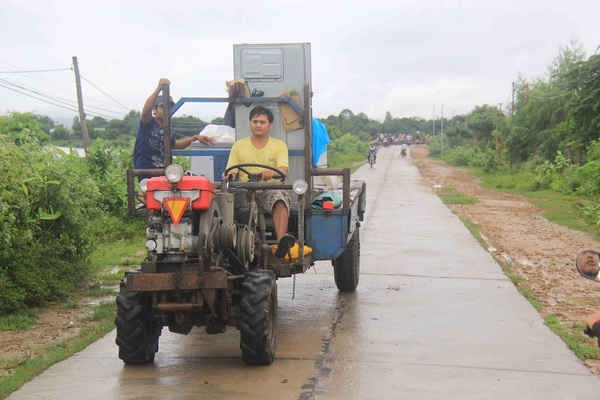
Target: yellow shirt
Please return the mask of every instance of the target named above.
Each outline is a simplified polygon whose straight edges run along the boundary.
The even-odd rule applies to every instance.
[[[270,137],[266,145],[262,149],[258,149],[251,143],[251,137],[246,137],[235,142],[231,149],[226,169],[236,164],[251,163],[261,164],[277,168],[289,166],[287,145],[281,140]],[[247,167],[246,169],[252,173],[259,173],[263,169],[256,167]],[[242,172],[239,177],[243,181],[248,181],[247,175]]]

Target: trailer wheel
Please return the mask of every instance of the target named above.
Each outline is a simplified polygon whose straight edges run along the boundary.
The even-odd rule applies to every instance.
[[[253,365],[268,365],[272,363],[275,355],[276,343],[277,286],[275,276],[271,271],[263,270],[258,270],[247,273],[242,286],[242,296],[240,304],[241,313],[240,324],[240,346],[242,353],[242,358],[245,363]]]
[[[129,364],[136,364],[153,363],[155,354],[158,350],[158,343],[162,328],[157,322],[152,319],[150,307],[145,301],[144,296],[138,292],[132,292],[127,289],[124,281],[122,281],[120,287],[120,292],[116,299],[117,307],[117,314],[115,319],[115,323],[117,328],[116,343],[119,348],[119,358]]]
[[[339,291],[344,292],[354,292],[358,286],[360,269],[360,243],[359,228],[357,227],[354,232],[352,237],[347,247],[338,258],[333,260],[334,276],[336,285]]]

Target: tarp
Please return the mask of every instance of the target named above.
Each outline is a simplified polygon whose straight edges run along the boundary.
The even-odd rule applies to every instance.
[[[312,209],[323,209],[323,204],[325,201],[329,201],[333,202],[333,208],[335,209],[341,207],[342,203],[342,197],[340,193],[333,191],[329,191],[318,195],[312,201]]]
[[[327,151],[327,145],[330,141],[329,135],[325,126],[322,122],[315,118],[312,118],[312,146],[313,166],[317,167],[320,156]]]

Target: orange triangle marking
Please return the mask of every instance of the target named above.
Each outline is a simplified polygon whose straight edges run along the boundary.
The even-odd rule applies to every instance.
[[[178,225],[183,215],[188,207],[190,200],[189,198],[165,198],[164,201],[166,207],[170,215],[174,225]]]

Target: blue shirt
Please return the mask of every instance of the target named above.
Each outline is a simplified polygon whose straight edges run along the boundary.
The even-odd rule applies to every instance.
[[[134,169],[141,169],[164,168],[164,131],[153,117],[150,123],[146,124],[140,122],[136,136],[136,140],[134,150]],[[174,147],[175,142],[174,138],[170,138]]]

